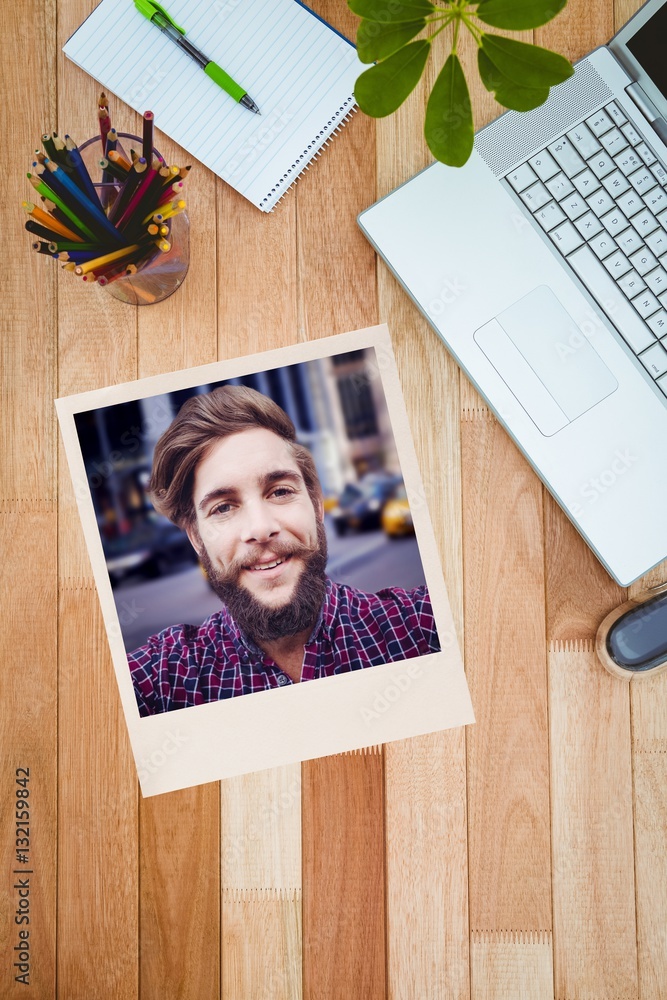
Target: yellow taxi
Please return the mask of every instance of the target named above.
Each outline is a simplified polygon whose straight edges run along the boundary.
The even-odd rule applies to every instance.
[[[381,520],[382,528],[389,537],[396,537],[414,533],[413,521],[408,501],[405,485],[401,482],[395,489],[385,504],[382,511]]]

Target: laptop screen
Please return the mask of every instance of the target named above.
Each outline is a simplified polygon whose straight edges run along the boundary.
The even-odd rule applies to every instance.
[[[626,41],[626,47],[663,95],[667,98],[667,61],[666,57],[667,37],[667,4],[665,4]]]

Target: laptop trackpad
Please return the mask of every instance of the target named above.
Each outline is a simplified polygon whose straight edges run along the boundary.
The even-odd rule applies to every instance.
[[[619,385],[610,370],[548,286],[539,286],[475,332],[474,339],[544,436],[554,434],[614,391]]]

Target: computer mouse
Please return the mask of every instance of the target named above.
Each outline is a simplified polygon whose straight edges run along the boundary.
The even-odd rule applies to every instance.
[[[613,674],[626,680],[655,675],[667,669],[667,581],[642,593],[614,610],[604,618],[598,630],[596,640],[596,652],[603,665]]]

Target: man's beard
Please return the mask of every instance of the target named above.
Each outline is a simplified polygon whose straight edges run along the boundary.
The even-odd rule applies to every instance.
[[[271,545],[271,553],[278,558],[299,558],[304,561],[304,567],[288,602],[281,607],[271,607],[257,598],[237,581],[243,569],[252,564],[252,558],[259,559],[263,553],[254,554],[242,565],[235,562],[226,573],[214,568],[206,551],[203,547],[200,557],[213,590],[227,608],[244,635],[258,645],[301,633],[314,627],[321,609],[326,589],[327,540],[323,524],[317,520],[317,548],[311,548],[296,544],[276,543]]]

